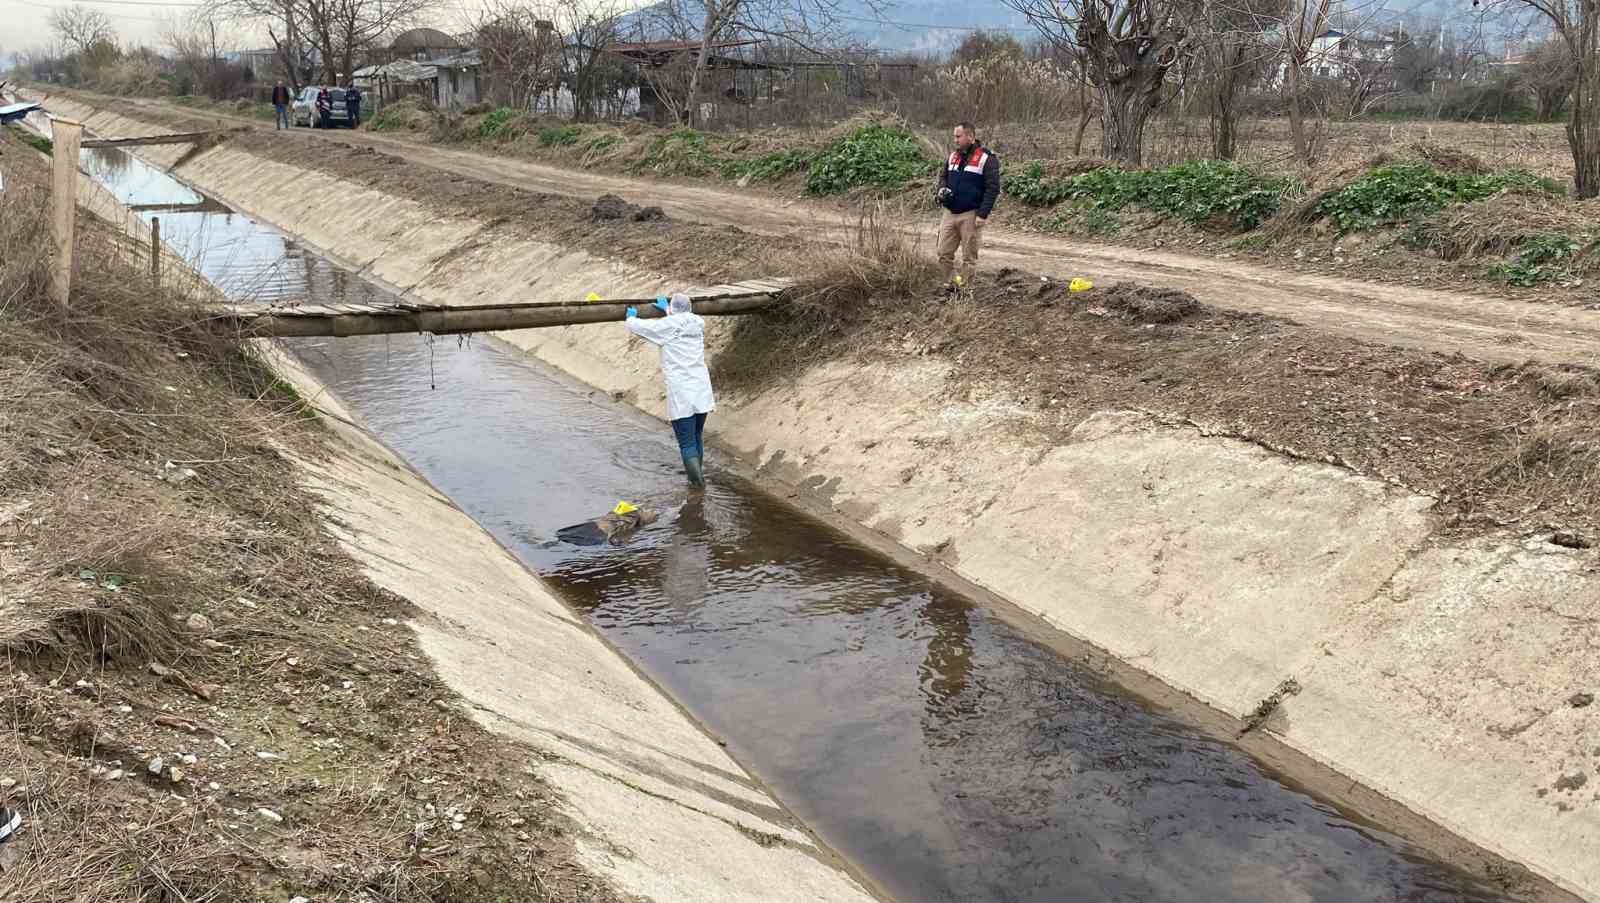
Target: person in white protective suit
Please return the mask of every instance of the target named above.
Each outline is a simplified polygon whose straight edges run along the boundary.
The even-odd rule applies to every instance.
[[[687,295],[678,292],[669,299],[663,297],[657,298],[654,305],[666,315],[660,318],[640,319],[636,308],[627,308],[625,324],[628,330],[660,348],[661,365],[666,388],[667,414],[675,434],[689,481],[696,486],[703,485],[703,430],[706,417],[715,407],[713,392],[704,352],[704,321],[692,312],[692,305]]]

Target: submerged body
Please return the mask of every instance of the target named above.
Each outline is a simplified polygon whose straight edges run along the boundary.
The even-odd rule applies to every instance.
[[[563,528],[556,533],[560,541],[576,545],[596,545],[607,544],[618,545],[630,538],[639,528],[654,523],[658,518],[656,511],[645,509],[636,509],[626,513],[610,512],[596,519]]]

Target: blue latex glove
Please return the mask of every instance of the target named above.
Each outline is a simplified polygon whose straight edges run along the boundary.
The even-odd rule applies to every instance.
[[[654,306],[659,309],[664,313],[669,312],[669,300],[664,296],[658,296],[654,302]]]
[[[635,307],[629,306],[626,310],[625,314],[626,318],[635,318],[638,316],[638,312]]]

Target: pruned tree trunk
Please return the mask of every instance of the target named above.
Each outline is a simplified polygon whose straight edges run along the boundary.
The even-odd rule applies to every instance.
[[[1095,109],[1090,100],[1089,90],[1090,84],[1081,57],[1074,60],[1078,73],[1077,85],[1078,89],[1079,118],[1075,133],[1073,151],[1073,156],[1082,156],[1084,139],[1088,125],[1095,115]]]
[[[1600,198],[1600,52],[1592,52],[1579,60],[1577,77],[1572,94],[1572,115],[1566,129],[1575,167],[1575,186],[1577,199]]]
[[[1214,158],[1221,160],[1233,160],[1236,154],[1236,135],[1238,115],[1238,95],[1244,81],[1243,70],[1247,62],[1248,47],[1228,44],[1214,58],[1217,64],[1209,86],[1209,126],[1212,139]]]
[[[1158,99],[1149,90],[1149,85],[1131,78],[1102,87],[1100,116],[1102,127],[1101,155],[1105,158],[1132,167],[1142,165],[1142,140],[1146,123],[1159,105]],[[1159,90],[1159,80],[1154,86]]]
[[[1304,164],[1309,165],[1314,162],[1310,143],[1305,124],[1300,85],[1300,62],[1291,59],[1286,68],[1286,86],[1292,144],[1297,159]]]
[[[1129,38],[1115,39],[1106,31],[1103,20],[1092,18],[1086,20],[1081,39],[1091,65],[1090,71],[1100,96],[1100,116],[1103,129],[1101,151],[1106,159],[1137,167],[1142,163],[1142,140],[1146,123],[1162,102],[1161,90],[1168,70],[1177,60],[1180,34],[1165,31]]]

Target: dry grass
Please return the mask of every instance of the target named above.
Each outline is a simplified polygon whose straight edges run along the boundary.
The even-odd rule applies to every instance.
[[[114,230],[80,213],[75,287],[70,307],[55,307],[45,296],[44,166],[6,142],[7,188],[0,224],[0,658],[0,777],[0,803],[24,811],[25,829],[0,849],[0,898],[21,903],[92,903],[330,899],[371,901],[614,900],[610,891],[575,865],[559,803],[526,766],[528,751],[488,734],[463,715],[400,620],[416,616],[409,603],[375,586],[340,548],[285,453],[319,455],[322,438],[296,396],[278,383],[243,336],[207,325],[200,291],[152,290]],[[471,812],[470,831],[449,829],[447,806]],[[255,750],[282,751],[282,761],[262,762]]]
[[[862,327],[875,316],[901,312],[928,302],[938,291],[940,276],[937,262],[892,222],[881,204],[863,213],[858,220],[853,245],[846,249],[820,244],[792,255],[776,269],[806,275],[784,294],[782,303],[755,316],[740,317],[729,339],[712,363],[715,379],[729,385],[752,387],[795,375],[808,365],[847,351],[842,345],[867,333]]]
[[[1191,295],[1180,290],[1122,282],[1096,294],[1091,300],[1108,309],[1124,313],[1136,322],[1158,324],[1176,322],[1204,311],[1203,305]]]
[[[1448,260],[1468,259],[1478,257],[1503,257],[1512,253],[1527,239],[1538,236],[1557,235],[1569,236],[1580,241],[1587,234],[1591,242],[1600,235],[1600,201],[1570,201],[1553,203],[1550,198],[1510,192],[1477,202],[1451,206],[1428,217],[1415,231],[1416,239],[1434,248],[1441,258]]]

